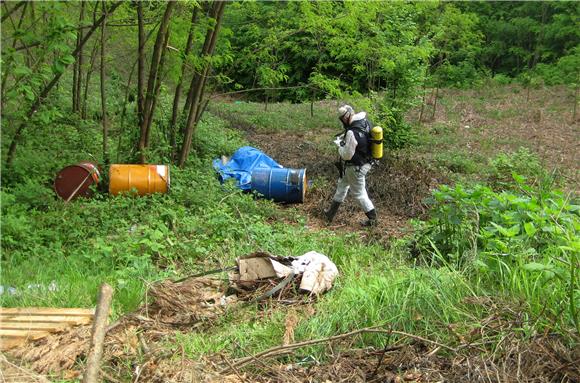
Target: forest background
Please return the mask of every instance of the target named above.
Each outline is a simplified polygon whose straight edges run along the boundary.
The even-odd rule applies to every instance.
[[[317,315],[304,315],[296,331],[296,339],[310,339],[386,322],[394,327],[450,343],[471,332],[500,305],[518,306],[518,339],[528,341],[542,333],[555,332],[570,351],[577,342],[580,329],[578,283],[579,224],[578,187],[578,96],[580,84],[580,2],[391,2],[375,1],[207,2],[187,1],[53,2],[3,1],[1,6],[2,230],[1,286],[21,293],[0,295],[2,306],[91,306],[99,284],[105,280],[115,286],[114,316],[120,316],[138,307],[150,282],[231,264],[236,257],[261,249],[280,255],[298,255],[313,249],[330,255],[344,274],[335,290],[316,304]],[[314,159],[320,157],[332,167],[333,151],[330,138],[338,128],[334,110],[339,102],[349,102],[385,129],[386,162],[411,178],[428,179],[425,186],[410,185],[415,202],[388,200],[383,211],[398,215],[397,225],[409,230],[380,228],[367,235],[355,230],[329,230],[318,224],[335,175]],[[270,139],[314,153],[310,164],[314,182],[310,197],[317,202],[301,208],[283,208],[218,185],[210,161],[247,143],[266,149]],[[56,198],[51,185],[59,168],[85,160],[100,163],[105,179],[108,163],[170,163],[173,183],[170,194],[138,198],[97,193],[93,199],[66,203]],[[275,345],[285,316],[281,309],[268,317],[232,328],[223,323],[213,336],[194,333],[174,335],[192,357],[224,350],[234,355]],[[552,151],[512,137],[532,127],[567,134]],[[477,128],[481,139],[496,126],[503,126],[501,140],[480,142],[475,149],[457,146],[468,129]],[[393,194],[405,194],[384,168],[378,168]],[[467,298],[492,297],[493,305],[473,309]],[[361,344],[384,344],[379,336],[360,339]],[[483,109],[489,120],[478,125],[476,116]],[[496,347],[505,333],[493,334]],[[495,150],[504,138],[507,150]],[[525,117],[525,123],[514,123],[516,117]]]

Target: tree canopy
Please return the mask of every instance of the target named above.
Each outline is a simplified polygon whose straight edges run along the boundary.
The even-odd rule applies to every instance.
[[[34,131],[34,124],[46,124],[65,115],[68,109],[82,120],[95,116],[103,120],[103,130],[110,129],[125,160],[145,162],[160,155],[183,166],[189,157],[197,125],[211,98],[210,93],[237,93],[254,100],[300,102],[324,99],[349,99],[358,95],[369,96],[365,108],[394,135],[406,131],[404,114],[413,105],[418,104],[421,87],[472,86],[483,79],[499,75],[515,78],[528,85],[539,82],[578,84],[579,21],[580,4],[576,2],[430,2],[347,1],[335,2],[263,2],[257,1],[215,2],[32,2],[2,2],[2,110],[5,153],[4,166],[12,167],[18,144]],[[96,82],[105,77],[100,97],[96,97]]]

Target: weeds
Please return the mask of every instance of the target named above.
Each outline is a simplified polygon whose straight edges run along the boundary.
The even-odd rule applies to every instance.
[[[504,295],[524,296],[535,314],[548,311],[566,327],[572,324],[578,331],[578,315],[576,299],[578,292],[578,277],[573,269],[577,266],[578,248],[577,237],[580,226],[580,207],[559,191],[528,186],[525,178],[514,173],[514,179],[520,192],[512,191],[495,192],[487,186],[478,185],[468,189],[459,184],[454,187],[442,186],[434,192],[430,203],[432,207],[429,220],[418,224],[417,242],[426,261],[430,264],[443,264],[461,268],[473,268],[479,281]],[[567,315],[562,315],[560,308],[563,301],[569,308]]]

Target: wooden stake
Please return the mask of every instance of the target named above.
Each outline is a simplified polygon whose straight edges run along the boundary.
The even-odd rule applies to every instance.
[[[104,338],[106,333],[108,317],[113,293],[113,288],[105,283],[100,288],[95,317],[93,325],[92,334],[91,345],[87,361],[87,368],[83,377],[83,383],[95,383],[99,381],[98,376],[100,368],[100,360],[102,356]]]

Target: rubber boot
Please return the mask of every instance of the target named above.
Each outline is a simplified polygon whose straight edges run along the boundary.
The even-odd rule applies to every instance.
[[[341,204],[340,202],[332,201],[332,203],[329,209],[325,210],[326,223],[330,224],[332,222]]]
[[[360,223],[364,227],[368,227],[375,226],[377,223],[377,217],[376,210],[374,209],[371,210],[365,213],[368,219]]]

